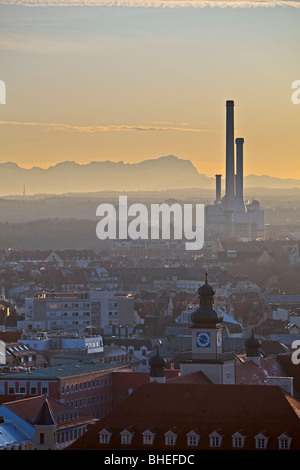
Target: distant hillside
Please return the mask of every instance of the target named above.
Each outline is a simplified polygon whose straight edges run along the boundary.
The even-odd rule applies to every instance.
[[[13,163],[0,164],[0,195],[12,195],[22,194],[24,185],[26,189],[26,193],[31,195],[40,193],[55,194],[106,191],[159,190],[163,189],[196,187],[200,185],[204,188],[211,187],[213,180],[199,174],[191,162],[187,160],[180,159],[174,156],[168,156],[133,164],[121,162],[91,162],[87,164],[79,164],[75,162],[63,162],[45,169],[34,167],[30,169],[24,169]]]
[[[300,188],[300,180],[290,178],[288,179],[284,179],[273,177],[266,175],[259,176],[251,174],[244,178],[244,183],[245,187],[249,187],[274,188],[272,189],[281,188]]]
[[[38,167],[27,169],[22,168],[15,163],[9,162],[0,164],[0,196],[15,195],[22,195],[24,186],[27,195],[42,194],[88,193],[103,191],[156,191],[172,189],[187,189],[191,188],[208,189],[215,189],[215,179],[199,173],[192,163],[188,160],[180,159],[175,156],[170,155],[133,164],[125,163],[121,161],[116,163],[111,161],[99,162],[94,161],[87,164],[79,164],[75,162],[62,162],[45,169]],[[245,177],[245,187],[278,188],[300,188],[300,180],[274,178],[269,176],[260,176],[250,175]]]

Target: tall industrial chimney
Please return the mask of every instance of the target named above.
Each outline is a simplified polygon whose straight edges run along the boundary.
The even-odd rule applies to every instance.
[[[228,210],[233,210],[235,202],[235,176],[234,153],[234,101],[228,100],[226,103],[226,189],[225,198],[226,206]]]
[[[235,211],[241,212],[245,212],[245,206],[243,194],[243,149],[244,139],[242,138],[238,138],[235,140],[236,146],[236,165],[237,169],[236,180],[236,198]]]
[[[216,180],[216,203],[222,202],[221,201],[221,174],[217,174],[216,176],[215,174]]]

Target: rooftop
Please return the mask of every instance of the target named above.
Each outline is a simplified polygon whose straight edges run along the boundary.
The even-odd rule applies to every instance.
[[[111,362],[109,364],[101,362],[91,361],[82,361],[70,364],[66,364],[44,368],[34,369],[31,371],[22,372],[24,371],[6,373],[0,374],[0,380],[16,380],[14,379],[23,380],[53,380],[68,377],[89,374],[95,372],[99,373],[126,367],[124,364]]]
[[[95,449],[104,448],[99,443],[99,432],[105,428],[111,428],[112,432],[111,441],[105,448],[116,449],[124,448],[120,442],[120,432],[130,427],[134,433],[131,443],[126,445],[125,449],[144,449],[142,434],[146,429],[154,428],[156,436],[156,445],[150,448],[163,450],[169,448],[164,442],[164,434],[176,426],[178,433],[178,437],[172,449],[188,449],[186,435],[194,429],[198,429],[201,436],[197,449],[206,449],[210,447],[209,436],[213,431],[220,430],[223,436],[223,443],[222,448],[232,449],[232,435],[236,432],[242,430],[247,437],[244,449],[252,448],[255,436],[263,431],[269,436],[269,449],[278,449],[278,436],[285,432],[289,433],[293,437],[292,448],[297,449],[300,443],[300,426],[297,401],[289,401],[279,387],[275,386],[245,385],[221,385],[209,384],[165,383],[161,384],[152,382],[141,386],[107,416],[97,423],[71,446],[72,449]]]

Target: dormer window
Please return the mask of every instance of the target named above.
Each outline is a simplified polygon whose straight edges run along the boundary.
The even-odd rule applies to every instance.
[[[111,430],[110,430],[103,428],[99,433],[99,440],[100,444],[109,444],[112,434]]]
[[[269,437],[264,433],[262,432],[255,436],[256,448],[259,449],[263,449],[267,448],[268,441]]]
[[[165,445],[170,446],[174,446],[176,442],[178,434],[178,433],[176,429],[177,428],[173,428],[164,434],[165,438]]]
[[[146,445],[153,445],[154,439],[155,437],[155,433],[153,429],[147,429],[142,433],[143,437],[143,444]]]
[[[282,433],[278,438],[278,448],[281,449],[289,449],[291,444],[292,438],[286,433]]]
[[[120,433],[121,435],[121,444],[126,445],[127,445],[131,444],[134,433],[134,432],[130,431],[132,430],[125,429]]]
[[[187,435],[187,445],[190,446],[197,446],[199,442],[200,438],[200,435],[198,431],[196,430],[191,430]]]
[[[238,431],[232,435],[232,444],[234,448],[240,448],[244,447],[244,443],[245,443],[246,436],[243,431]]]
[[[220,447],[222,443],[223,435],[219,432],[221,431],[214,431],[209,435],[210,439],[210,446],[213,447]]]

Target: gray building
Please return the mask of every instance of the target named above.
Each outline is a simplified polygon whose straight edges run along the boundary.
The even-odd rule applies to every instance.
[[[52,292],[43,292],[33,297],[25,298],[25,320],[18,321],[18,329],[45,331],[51,331],[58,330],[83,332],[89,327],[94,327],[96,333],[100,333],[102,329],[108,326],[129,325],[134,325],[134,302],[132,298],[125,296],[120,296],[112,291],[96,291]]]

